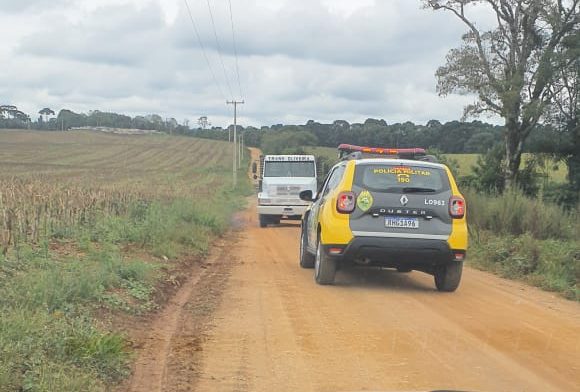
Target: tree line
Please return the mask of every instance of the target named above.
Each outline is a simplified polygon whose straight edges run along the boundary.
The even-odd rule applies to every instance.
[[[187,121],[181,124],[174,118],[164,118],[157,114],[153,114],[142,116],[141,115],[133,117],[127,115],[97,110],[93,110],[86,113],[79,113],[66,109],[62,109],[57,113],[50,108],[46,107],[39,110],[37,119],[33,122],[30,115],[23,112],[13,105],[0,105],[0,129],[29,129],[53,131],[58,131],[67,130],[71,128],[92,127],[102,127],[128,129],[133,129],[154,130],[162,132],[181,134],[186,134],[190,129]]]

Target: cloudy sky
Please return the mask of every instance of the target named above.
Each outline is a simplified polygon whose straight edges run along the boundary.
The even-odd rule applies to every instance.
[[[245,125],[301,124],[310,119],[327,123],[339,118],[350,122],[363,121],[368,117],[383,118],[390,123],[410,120],[421,124],[433,118],[444,121],[458,119],[464,105],[474,99],[466,96],[437,97],[434,73],[450,48],[456,47],[465,28],[449,14],[422,9],[420,0],[231,0],[237,47],[239,71],[238,81],[228,0],[209,0],[216,28],[214,35],[207,0],[188,0],[205,52],[201,50],[183,0],[0,0],[0,33],[4,39],[0,49],[0,104],[14,104],[31,115],[46,106],[59,110],[63,108],[84,112],[94,109],[126,113],[132,115],[156,113],[182,121],[207,115],[214,125],[229,125],[232,108],[224,104],[226,99],[245,99],[246,104],[241,107],[241,123]]]

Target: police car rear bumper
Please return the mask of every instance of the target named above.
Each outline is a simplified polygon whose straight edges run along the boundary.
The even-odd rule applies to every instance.
[[[456,259],[456,255],[465,256],[465,250],[451,250],[446,240],[436,239],[398,238],[372,237],[355,237],[347,246],[333,245],[325,245],[325,250],[329,256],[335,257],[345,264],[391,267],[403,267],[412,268],[434,266],[444,264]],[[339,249],[343,250],[338,253]]]
[[[259,214],[264,215],[289,216],[294,216],[303,215],[308,207],[307,205],[302,206],[290,205],[258,205],[257,209]]]

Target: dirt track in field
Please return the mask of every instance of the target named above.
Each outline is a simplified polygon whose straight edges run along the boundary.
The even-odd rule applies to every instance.
[[[298,264],[299,224],[290,223],[264,229],[258,227],[255,209],[254,204],[237,218],[238,229],[216,249],[200,278],[192,278],[153,322],[150,337],[144,342],[129,391],[425,391],[437,389],[451,389],[469,391],[580,391],[580,306],[534,288],[467,268],[460,287],[456,293],[439,293],[435,291],[432,277],[418,272],[407,274],[377,270],[339,271],[335,286],[316,286],[312,270],[301,269]]]

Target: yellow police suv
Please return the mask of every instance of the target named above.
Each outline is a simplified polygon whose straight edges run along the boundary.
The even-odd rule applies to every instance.
[[[433,275],[438,291],[455,291],[459,285],[468,243],[466,216],[466,204],[448,167],[436,162],[436,158],[426,154],[424,149],[391,149],[364,147],[341,144],[339,148],[341,159],[330,171],[317,193],[307,190],[300,193],[300,199],[313,202],[303,216],[300,246],[300,265],[304,268],[315,268],[315,279],[318,284],[333,284],[337,269],[350,265],[395,268],[400,272],[421,271]]]

